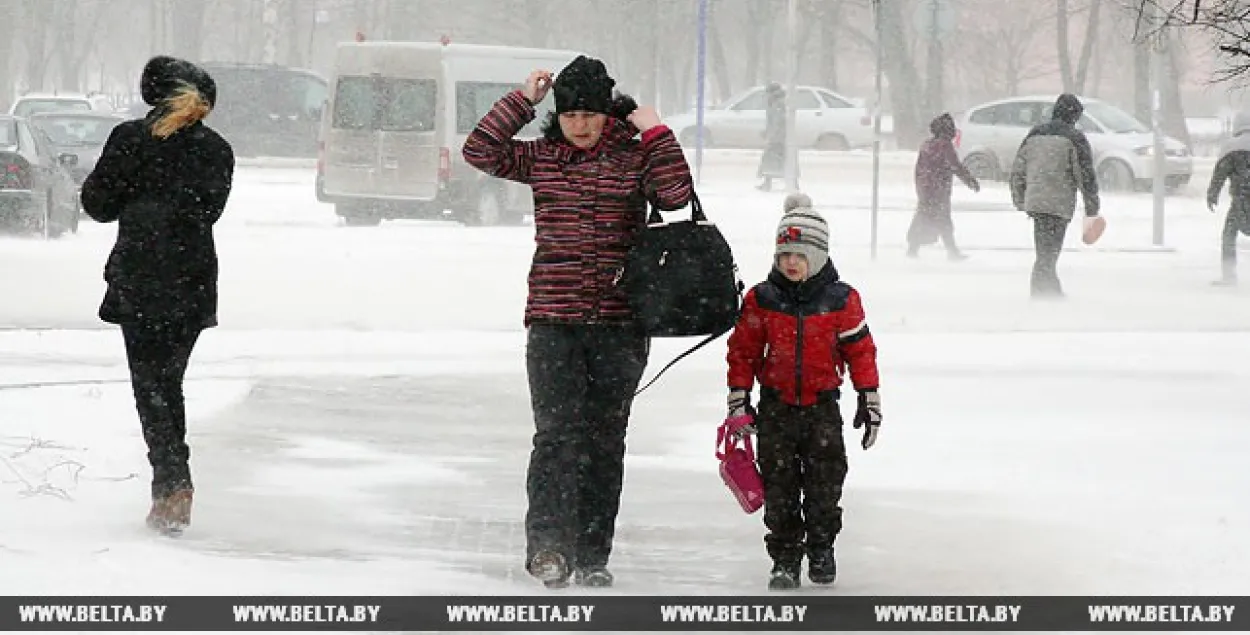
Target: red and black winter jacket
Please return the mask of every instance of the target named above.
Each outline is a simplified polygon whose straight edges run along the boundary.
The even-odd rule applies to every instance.
[[[624,291],[614,283],[638,232],[645,224],[647,199],[651,198],[663,209],[678,209],[689,203],[693,190],[690,171],[677,139],[665,125],[649,129],[638,142],[638,129],[625,121],[609,118],[598,146],[585,151],[565,142],[547,139],[513,140],[514,135],[535,117],[535,108],[520,91],[511,92],[496,103],[467,138],[462,151],[467,163],[491,175],[530,185],[533,192],[537,244],[529,277],[529,293],[525,314],[525,325],[537,322],[584,323],[625,323],[634,319]]]
[[[784,403],[801,406],[815,405],[823,395],[840,390],[844,370],[848,367],[852,385],[859,391],[878,388],[876,346],[869,331],[858,291],[840,280],[836,268],[830,262],[816,275],[801,283],[791,282],[774,268],[766,281],[755,286],[745,296],[741,314],[728,343],[728,387],[750,391],[757,379],[763,392],[771,391]]]

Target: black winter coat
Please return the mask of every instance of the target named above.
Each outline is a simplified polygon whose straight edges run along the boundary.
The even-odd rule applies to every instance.
[[[100,319],[115,324],[160,323],[207,327],[216,326],[218,262],[212,229],[224,210],[232,185],[234,155],[230,144],[203,123],[195,123],[164,139],[155,138],[150,130],[161,109],[157,108],[147,118],[124,122],[114,129],[95,167],[82,185],[81,200],[87,215],[99,222],[119,221],[117,238],[103,273],[108,287],[99,311]]]

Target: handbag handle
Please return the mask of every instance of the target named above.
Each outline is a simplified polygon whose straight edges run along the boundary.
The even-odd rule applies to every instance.
[[[749,459],[753,462],[755,461],[755,455],[752,445],[749,440],[743,437],[736,438],[727,433],[727,425],[723,424],[718,427],[717,434],[716,450],[715,455],[718,460],[723,460],[732,450],[736,449],[739,443],[742,443],[743,448]]]
[[[697,193],[693,192],[690,204],[691,210],[691,220],[694,222],[706,222],[707,218],[704,212]],[[654,200],[649,200],[649,212],[647,225],[661,224],[665,221],[660,213],[659,207]]]

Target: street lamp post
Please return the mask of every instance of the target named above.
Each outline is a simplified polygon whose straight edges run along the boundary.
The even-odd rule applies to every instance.
[[[881,128],[881,113],[883,74],[883,49],[881,35],[882,31],[880,21],[880,0],[872,0],[876,46],[875,95],[871,111],[874,131],[873,142],[873,153],[871,215],[871,258],[875,260],[877,256],[880,178]]]
[[[797,28],[797,0],[788,0],[787,13],[788,42],[787,69],[787,88],[785,96],[786,117],[785,122],[785,178],[788,191],[792,193],[798,191],[798,161],[795,119],[797,107],[797,75],[798,57]]]

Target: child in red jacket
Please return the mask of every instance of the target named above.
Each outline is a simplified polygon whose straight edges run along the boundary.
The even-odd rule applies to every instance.
[[[828,226],[804,194],[788,196],[776,238],[776,260],[767,280],[753,287],[744,298],[742,313],[728,342],[728,420],[738,423],[734,435],[758,434],[757,457],[765,489],[766,548],[774,563],[769,583],[771,591],[798,588],[803,555],[807,555],[811,582],[830,585],[836,577],[834,541],[842,526],[840,500],[848,466],[838,399],[846,367],[859,399],[853,427],[865,429],[861,444],[865,451],[875,443],[881,420],[875,344],[868,328],[858,291],[842,281],[828,254]],[[757,379],[761,387],[757,413],[750,404],[750,390]]]

